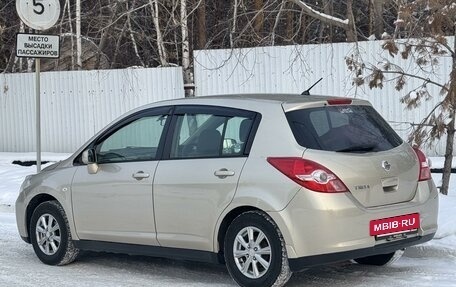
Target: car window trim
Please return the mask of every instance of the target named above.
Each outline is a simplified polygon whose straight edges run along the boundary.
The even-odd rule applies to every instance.
[[[255,117],[251,120],[253,120],[252,124],[250,128],[248,139],[244,147],[244,156],[248,156],[249,155],[258,129],[262,118],[262,116],[260,113],[256,112],[255,113]]]
[[[232,117],[240,117],[253,118],[253,114],[257,112],[237,108],[220,106],[208,105],[176,105],[174,111],[174,115],[195,114],[209,114],[217,116]]]

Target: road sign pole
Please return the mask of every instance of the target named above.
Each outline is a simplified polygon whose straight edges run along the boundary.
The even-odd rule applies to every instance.
[[[46,35],[18,33],[16,37],[16,57],[22,57],[35,58],[36,106],[36,157],[37,173],[41,172],[41,111],[40,88],[40,58],[59,58],[60,47],[59,37],[54,35]],[[16,0],[16,8],[18,15],[23,22],[29,27],[39,31],[46,30],[55,25],[60,16],[60,0],[40,0],[34,1]]]
[[[36,93],[36,146],[37,172],[38,174],[41,170],[41,119],[40,88],[40,58],[36,58],[35,61],[35,71]]]

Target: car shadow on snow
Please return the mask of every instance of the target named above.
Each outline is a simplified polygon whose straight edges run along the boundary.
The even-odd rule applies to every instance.
[[[154,278],[158,276],[163,280],[167,279],[180,282],[187,282],[192,285],[198,283],[203,285],[216,283],[220,284],[233,285],[233,282],[225,266],[223,265],[180,260],[174,260],[163,258],[144,256],[85,251],[79,255],[78,259],[75,263],[89,264],[91,266],[96,265],[100,267],[112,269],[121,269],[118,271],[129,273],[130,275],[147,276]]]
[[[328,287],[330,286],[345,287],[389,286],[394,282],[398,283],[402,279],[393,279],[398,277],[402,277],[406,274],[411,274],[415,272],[413,268],[394,265],[390,266],[373,266],[361,265],[347,261],[329,265],[310,268],[301,272],[294,273],[287,286],[314,287]]]
[[[127,273],[130,275],[140,276],[145,278],[150,277],[151,280],[157,279],[182,283],[186,283],[189,285],[199,285],[236,286],[224,265],[220,265],[179,260],[175,260],[153,257],[107,253],[101,252],[83,252],[77,261],[79,266],[84,265],[88,268],[94,267],[106,269],[119,269],[114,271]],[[294,287],[311,287],[336,286],[340,287],[369,286],[384,286],[384,280],[398,273],[413,273],[412,268],[396,266],[388,267],[364,266],[347,262],[342,262],[335,264],[310,268],[301,272],[294,273],[287,286]]]

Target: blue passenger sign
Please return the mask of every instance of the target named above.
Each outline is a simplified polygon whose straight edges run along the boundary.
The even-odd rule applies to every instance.
[[[42,58],[58,58],[60,50],[59,36],[55,35],[31,34],[17,33],[16,52],[16,56],[19,57]]]

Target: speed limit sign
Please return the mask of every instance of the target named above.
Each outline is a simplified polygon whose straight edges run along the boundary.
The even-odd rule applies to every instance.
[[[16,0],[16,9],[19,16],[24,23],[28,26],[34,29],[39,30],[45,30],[50,28],[58,21],[60,14],[60,4],[59,0]]]

